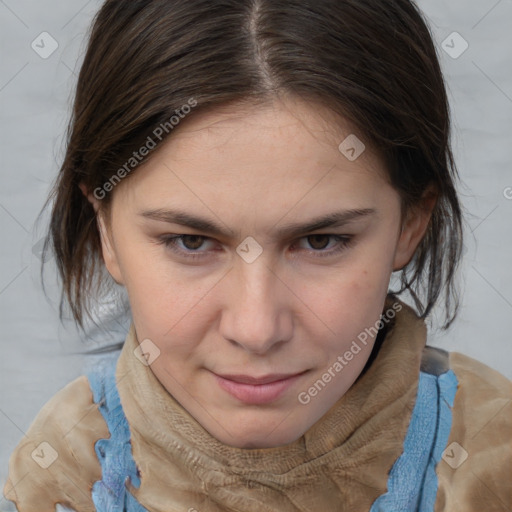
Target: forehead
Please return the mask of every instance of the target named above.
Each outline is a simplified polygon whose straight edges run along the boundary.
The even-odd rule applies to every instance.
[[[338,147],[339,143],[355,131],[346,120],[321,104],[310,102],[291,96],[270,100],[263,103],[251,103],[247,101],[216,107],[193,113],[182,121],[175,132],[162,145],[164,151],[168,149],[175,150],[178,145],[197,143],[203,149],[224,142],[236,144],[238,139],[247,142],[250,137],[259,137],[250,145],[255,146],[259,141],[264,141],[267,146],[277,146],[291,136],[296,138],[295,148],[308,139],[316,139],[312,147],[319,145]]]
[[[346,122],[322,106],[295,99],[286,99],[263,105],[240,104],[195,113],[182,121],[175,131],[157,147],[152,159],[135,172],[124,188],[131,201],[154,201],[155,209],[167,201],[179,201],[184,205],[205,201],[219,209],[221,203],[238,209],[251,206],[255,209],[270,208],[277,204],[290,208],[301,203],[304,208],[310,203],[344,201],[348,208],[360,208],[365,193],[376,194],[388,177],[379,159]],[[346,152],[351,145],[355,148],[357,158]]]

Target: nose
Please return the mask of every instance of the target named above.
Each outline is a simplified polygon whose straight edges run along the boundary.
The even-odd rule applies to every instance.
[[[261,258],[250,264],[240,260],[228,277],[225,306],[223,310],[220,325],[221,334],[226,339],[249,352],[260,355],[265,354],[276,346],[284,343],[292,337],[293,331],[292,299],[293,295],[274,271],[268,267]]]

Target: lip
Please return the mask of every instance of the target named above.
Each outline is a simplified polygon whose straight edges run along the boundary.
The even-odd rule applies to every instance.
[[[222,375],[214,374],[220,387],[232,396],[244,403],[249,404],[262,404],[269,403],[276,400],[306,372],[301,372],[294,374],[273,374],[260,377],[255,377],[244,375]]]

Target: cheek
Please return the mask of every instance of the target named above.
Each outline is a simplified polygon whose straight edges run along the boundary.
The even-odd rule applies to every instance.
[[[199,348],[214,323],[215,308],[211,306],[211,297],[208,293],[215,285],[218,276],[209,276],[201,278],[194,278],[193,272],[187,274],[186,269],[180,268],[166,259],[163,247],[142,248],[140,252],[126,246],[122,264],[126,287],[130,302],[133,320],[139,340],[148,338],[156,344],[160,350],[161,356],[152,365],[156,375],[165,382],[169,380],[168,371],[183,379],[188,379],[187,373],[201,358],[202,352]]]
[[[387,292],[391,273],[387,264],[373,262],[366,265],[362,265],[353,273],[353,277],[348,284],[347,289],[347,294],[351,296],[354,300],[354,304],[363,304],[375,302],[385,297]]]
[[[314,309],[337,337],[335,342],[339,348],[357,338],[360,333],[374,324],[380,317],[385,299],[388,291],[390,275],[389,261],[361,258],[355,263],[340,272],[338,276],[333,275],[328,286],[321,288],[316,288],[316,297],[311,297],[310,303],[315,305]]]
[[[192,306],[194,297],[190,297],[190,287],[186,287],[185,281],[172,273],[172,267],[162,258],[163,248],[146,242],[141,244],[133,243],[122,243],[119,248],[119,264],[130,301],[133,319],[139,336],[150,337],[160,340],[167,335]],[[131,240],[128,236],[124,240]]]

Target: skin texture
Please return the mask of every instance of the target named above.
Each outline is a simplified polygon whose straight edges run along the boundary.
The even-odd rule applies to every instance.
[[[244,448],[264,448],[288,444],[301,436],[342,397],[359,375],[372,349],[374,338],[305,406],[296,397],[314,384],[365,329],[375,325],[382,313],[392,271],[407,265],[424,233],[434,202],[432,198],[402,219],[399,195],[388,182],[384,167],[369,147],[352,163],[337,147],[353,130],[321,107],[291,97],[260,108],[240,105],[190,116],[156,149],[152,159],[116,187],[109,212],[98,216],[105,263],[114,280],[127,288],[138,341],[149,339],[160,351],[150,368],[168,392],[213,436],[227,445]],[[278,399],[266,404],[245,404],[221,389],[214,374],[242,374],[258,377],[276,373],[294,374],[304,372]],[[318,216],[349,209],[375,209],[375,213],[343,225],[306,232],[294,237],[277,237],[276,230],[289,223],[307,223]],[[142,216],[143,211],[176,208],[213,221],[233,235],[219,235]],[[247,236],[254,238],[263,252],[250,264],[235,251]],[[180,255],[161,242],[168,235],[200,235],[175,241]],[[340,242],[336,237],[351,237],[350,244],[334,254]],[[103,213],[97,200],[88,196],[99,214]],[[201,253],[198,258],[187,257],[186,253]]]

